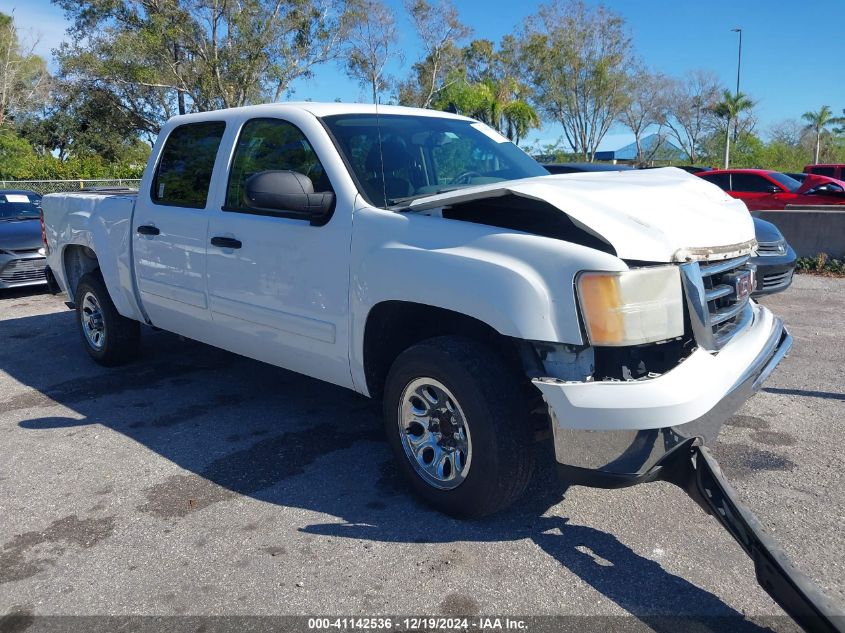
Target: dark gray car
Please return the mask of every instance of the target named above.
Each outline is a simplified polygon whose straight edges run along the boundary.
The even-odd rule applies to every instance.
[[[41,196],[33,191],[23,190],[0,190],[0,289],[14,288],[46,283],[45,271],[46,261],[41,235],[40,216]]]
[[[775,225],[755,217],[754,222],[756,239],[758,243],[757,251],[750,261],[757,266],[756,275],[757,279],[756,286],[753,296],[776,293],[785,290],[791,285],[797,256],[795,252]]]

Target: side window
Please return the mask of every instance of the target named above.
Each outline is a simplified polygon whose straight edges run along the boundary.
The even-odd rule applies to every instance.
[[[152,200],[160,204],[199,208],[205,207],[215,159],[225,127],[225,123],[216,121],[181,125],[172,131],[166,141],[156,170],[151,193]]]
[[[815,167],[810,170],[815,174],[830,177],[835,177],[836,168],[832,167]]]
[[[732,175],[732,190],[739,192],[762,193],[769,193],[771,187],[776,185],[767,179],[757,175],[744,173],[736,173]]]
[[[302,132],[295,126],[285,121],[277,119],[252,119],[243,126],[235,149],[227,191],[225,209],[232,211],[250,210],[249,206],[245,203],[245,182],[251,176],[262,171],[277,170],[289,170],[304,174],[312,181],[315,192],[327,192],[332,190],[325,172],[312,147]]]
[[[706,180],[718,186],[725,191],[730,191],[730,174],[714,174],[712,175],[702,175],[701,177]]]

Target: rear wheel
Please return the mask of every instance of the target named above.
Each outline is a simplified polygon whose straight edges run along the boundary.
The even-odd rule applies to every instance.
[[[519,390],[519,379],[491,349],[472,340],[458,337],[438,337],[418,344],[401,353],[392,366],[385,385],[384,406],[385,427],[390,445],[402,473],[420,497],[438,510],[454,516],[469,518],[491,514],[509,505],[524,491],[533,470],[532,435],[528,421],[527,406]]]
[[[119,314],[113,304],[102,279],[98,273],[88,273],[81,278],[77,286],[75,297],[78,327],[87,352],[97,362],[106,366],[114,366],[128,361],[137,354],[140,336],[139,322],[126,318]]]

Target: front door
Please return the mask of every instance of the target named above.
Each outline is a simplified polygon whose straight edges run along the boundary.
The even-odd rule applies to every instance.
[[[144,309],[153,324],[164,329],[197,338],[197,321],[210,321],[206,293],[206,245],[208,222],[207,200],[214,165],[225,126],[220,120],[182,125],[174,128],[167,137],[155,173],[149,194],[143,193],[139,198],[133,218],[132,237],[136,278]]]
[[[240,130],[230,164],[227,186],[222,203],[209,214],[207,270],[209,308],[220,345],[248,356],[345,386],[351,386],[348,356],[348,317],[349,257],[352,217],[350,204],[338,199],[332,218],[323,226],[313,226],[307,217],[293,213],[267,214],[251,209],[244,199],[245,182],[253,174],[269,170],[292,170],[311,178],[315,192],[333,190],[314,147],[298,125],[282,118],[254,118],[246,121]]]

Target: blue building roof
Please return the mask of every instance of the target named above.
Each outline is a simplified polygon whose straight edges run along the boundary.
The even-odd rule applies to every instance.
[[[663,161],[670,160],[682,160],[686,157],[683,151],[664,137],[657,134],[651,134],[641,139],[641,145],[646,159]],[[597,151],[594,158],[599,161],[633,161],[637,159],[637,150],[636,143],[632,143],[617,150],[611,151]]]

